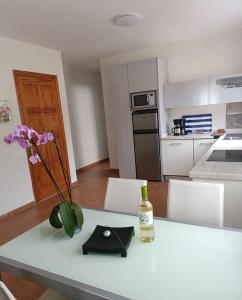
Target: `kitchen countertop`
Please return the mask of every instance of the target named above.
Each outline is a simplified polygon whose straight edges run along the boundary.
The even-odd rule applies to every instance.
[[[233,180],[237,180],[242,181],[242,162],[229,162],[207,161],[208,158],[214,150],[242,150],[242,140],[223,140],[225,134],[218,139],[208,151],[197,163],[189,172],[189,177],[193,178],[202,179],[210,179]]]
[[[169,135],[165,135],[161,137],[161,140],[186,140],[203,139],[213,139],[214,137],[210,135],[206,134],[192,134],[188,135],[179,136]]]

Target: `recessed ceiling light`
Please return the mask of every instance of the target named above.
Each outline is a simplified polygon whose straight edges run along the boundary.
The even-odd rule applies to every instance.
[[[138,13],[129,13],[127,14],[119,15],[115,17],[114,18],[113,20],[116,25],[123,26],[135,26],[143,22],[144,20],[144,18],[142,14]]]

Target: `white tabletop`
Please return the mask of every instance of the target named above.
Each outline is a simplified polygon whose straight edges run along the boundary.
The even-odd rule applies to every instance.
[[[6,266],[6,259],[10,261],[14,260],[29,267],[28,272],[38,273],[40,269],[51,273],[53,278],[60,276],[66,284],[72,280],[81,284],[77,288],[83,289],[83,283],[88,292],[92,293],[92,287],[99,289],[95,294],[110,299],[119,299],[115,294],[131,299],[146,300],[150,299],[169,300],[226,300],[230,299],[237,300],[242,300],[242,232],[197,226],[167,221],[159,219],[155,219],[155,242],[148,243],[140,242],[139,237],[138,217],[85,209],[84,214],[85,219],[83,229],[71,239],[65,236],[62,230],[55,230],[46,221],[0,247],[0,267]],[[97,224],[120,227],[125,226],[134,226],[136,234],[130,245],[127,258],[123,258],[119,255],[107,255],[90,253],[86,256],[82,254],[82,245],[89,237]],[[48,285],[51,281],[46,280],[45,284]],[[66,287],[66,293],[70,294]]]

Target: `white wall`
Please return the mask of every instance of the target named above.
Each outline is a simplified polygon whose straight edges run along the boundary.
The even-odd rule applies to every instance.
[[[201,39],[163,46],[150,48],[118,55],[101,59],[101,70],[102,78],[106,120],[107,133],[110,159],[110,164],[112,168],[117,168],[118,166],[113,116],[112,111],[112,104],[110,72],[110,66],[114,65],[156,56],[165,58],[168,62],[168,78],[170,82],[187,80],[200,78],[212,75],[224,75],[242,72],[242,30],[235,32]]]
[[[69,65],[64,65],[64,70],[70,116],[70,120],[72,132],[75,161],[76,169],[83,167],[108,157],[108,152],[106,131],[102,90],[101,81],[101,76],[100,72],[85,71]]]
[[[215,105],[206,105],[189,107],[175,108],[169,109],[169,126],[170,130],[174,126],[173,119],[182,118],[180,117],[184,115],[195,114],[199,114],[212,113],[212,130],[216,130],[218,129],[225,128],[226,126],[226,104],[217,104]]]
[[[71,173],[71,178],[72,182],[76,181],[76,177],[72,141],[69,120],[68,108],[67,104],[62,65],[61,54],[56,51],[13,40],[0,37],[0,99],[6,99],[10,101],[13,113],[13,121],[6,124],[0,124],[0,189],[1,193],[0,208],[0,215],[1,215],[28,203],[34,200],[31,179],[25,151],[21,149],[16,145],[7,146],[3,142],[3,137],[11,132],[16,125],[20,123],[20,117],[12,70],[14,69],[58,75],[58,79],[65,131],[67,143],[68,154]]]

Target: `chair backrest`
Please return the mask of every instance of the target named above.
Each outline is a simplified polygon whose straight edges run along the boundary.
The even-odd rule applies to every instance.
[[[16,300],[16,299],[9,290],[6,286],[1,280],[0,283],[0,300]]]
[[[168,218],[174,219],[185,222],[201,224],[206,225],[210,225],[223,226],[224,214],[224,185],[219,183],[197,182],[192,181],[176,180],[169,180],[168,199],[168,203],[167,212]]]
[[[141,186],[147,186],[147,180],[126,179],[118,178],[113,178],[109,177],[108,182],[104,204],[104,208],[108,210],[112,210],[127,213],[138,214],[138,204],[141,200]]]

